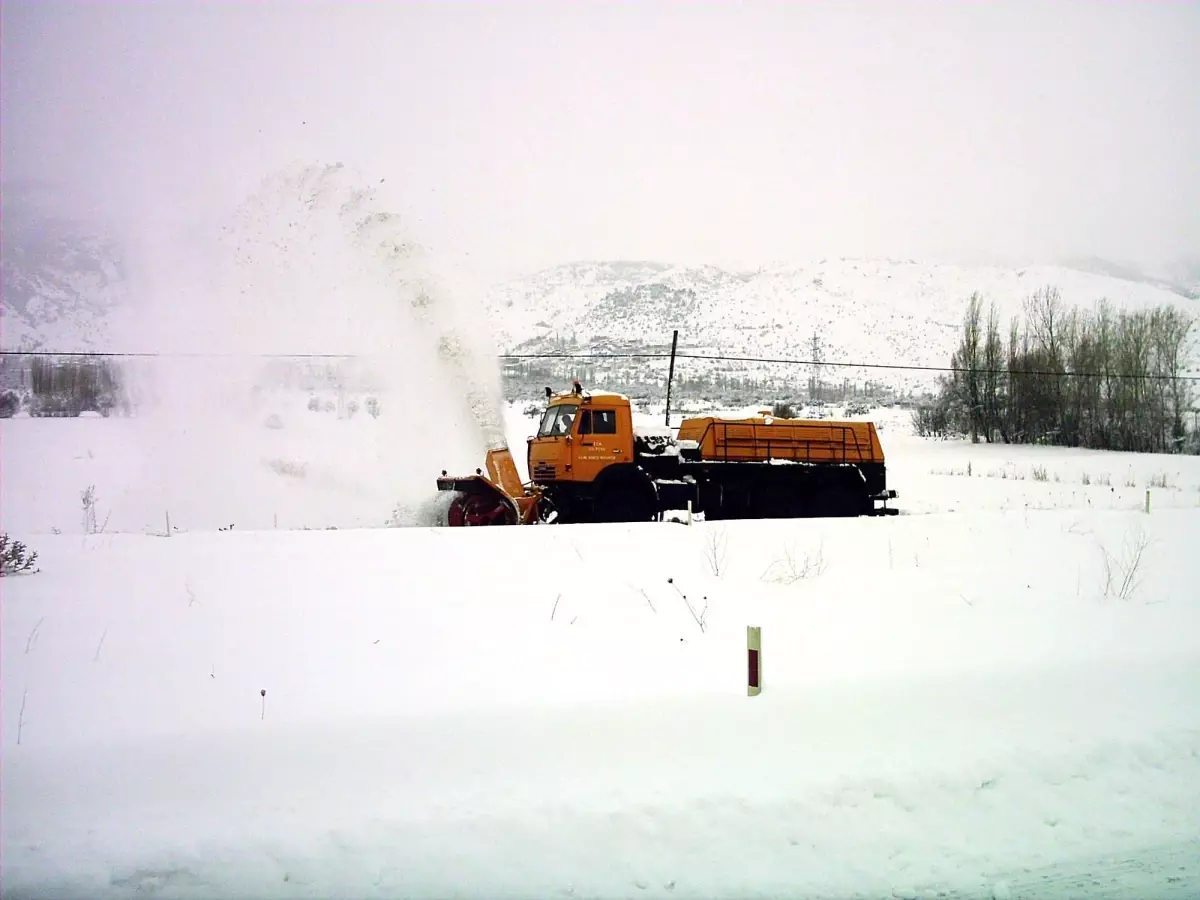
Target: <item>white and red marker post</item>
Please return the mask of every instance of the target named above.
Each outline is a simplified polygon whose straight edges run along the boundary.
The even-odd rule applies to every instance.
[[[761,692],[762,667],[761,654],[761,628],[757,626],[747,626],[748,678],[748,696],[758,696]]]

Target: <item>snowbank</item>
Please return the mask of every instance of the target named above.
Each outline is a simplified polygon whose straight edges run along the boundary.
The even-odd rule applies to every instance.
[[[1164,509],[1151,514],[1105,511],[949,513],[871,520],[450,530],[446,529],[38,537],[41,573],[3,582],[4,896],[249,896],[777,896],[1194,896],[1199,889],[1200,623],[1200,512]],[[745,696],[745,625],[763,627],[764,694]],[[1143,536],[1147,543],[1124,599],[1126,552]]]

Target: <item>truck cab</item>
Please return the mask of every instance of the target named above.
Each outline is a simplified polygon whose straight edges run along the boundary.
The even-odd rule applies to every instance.
[[[532,482],[543,485],[558,482],[592,483],[609,465],[635,462],[631,408],[628,398],[618,394],[571,392],[551,396],[540,422],[537,434],[528,440],[528,469]]]

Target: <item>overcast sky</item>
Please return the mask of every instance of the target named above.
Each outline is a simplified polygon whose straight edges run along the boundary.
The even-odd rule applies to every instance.
[[[233,198],[268,168],[299,159],[341,160],[381,179],[415,220],[418,236],[445,252],[470,253],[477,262],[526,268],[574,259],[643,258],[736,265],[834,255],[1011,255],[1047,258],[1088,253],[1150,264],[1200,250],[1200,6],[1194,2],[985,3],[956,2],[606,3],[313,3],[5,2],[2,31],[4,176],[43,177],[70,184],[75,198],[141,227],[214,198]]]

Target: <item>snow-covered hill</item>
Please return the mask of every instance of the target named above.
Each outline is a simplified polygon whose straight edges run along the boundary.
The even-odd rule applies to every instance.
[[[669,342],[673,328],[681,331],[681,344],[698,353],[813,359],[812,337],[818,335],[824,362],[944,366],[956,344],[967,297],[977,291],[1000,308],[1005,331],[1010,317],[1020,315],[1025,299],[1042,287],[1056,286],[1066,304],[1090,309],[1103,298],[1120,310],[1172,305],[1200,313],[1200,302],[1162,284],[1058,266],[1006,269],[993,266],[960,266],[880,259],[828,259],[810,263],[782,266],[738,274],[711,267],[687,268],[645,263],[599,263],[562,266],[498,286],[491,301],[504,345],[521,354],[573,348],[588,352],[618,344],[625,348]]]
[[[127,286],[122,251],[116,241],[96,228],[51,213],[25,190],[6,187],[4,195],[2,252],[0,256],[0,349],[13,350],[93,351],[105,349],[110,342],[112,313],[125,303]]]
[[[494,344],[514,353],[665,351],[676,328],[684,353],[810,360],[819,356],[827,366],[821,371],[775,365],[737,366],[694,360],[684,361],[681,379],[720,371],[727,376],[802,383],[814,374],[828,383],[876,381],[892,387],[930,385],[936,374],[884,368],[842,368],[847,364],[945,366],[956,344],[966,300],[975,291],[999,305],[1004,329],[1032,293],[1049,285],[1058,289],[1066,305],[1088,308],[1105,298],[1120,310],[1171,304],[1200,314],[1200,267],[1184,262],[1167,276],[1152,276],[1096,259],[1018,269],[989,265],[954,265],[891,259],[825,259],[804,263],[780,264],[748,272],[732,272],[712,266],[675,266],[653,261],[607,261],[570,263],[493,286],[487,301]],[[51,212],[34,194],[6,188],[4,213],[3,294],[0,345],[7,350],[100,350],[111,346],[115,316],[127,308],[122,248],[111,237]],[[268,246],[282,246],[295,239],[294,220],[277,211],[275,220],[257,223]],[[653,369],[652,382],[664,373],[642,360],[631,371],[598,365],[592,372],[599,380],[620,376],[626,388]],[[345,309],[348,322],[372,321],[377,313],[358,299]],[[328,335],[314,352],[344,352],[344,348],[328,346]],[[341,286],[356,277],[350,270],[333,281]],[[219,330],[226,317],[216,314],[214,326]],[[327,267],[337,265],[318,252]]]

